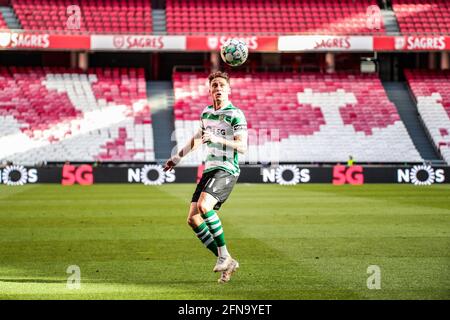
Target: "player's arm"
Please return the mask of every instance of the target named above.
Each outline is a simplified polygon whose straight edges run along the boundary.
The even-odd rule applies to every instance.
[[[192,151],[193,151],[200,145],[201,145],[202,130],[200,128],[189,141],[177,154],[180,158],[182,158]]]
[[[192,137],[185,146],[169,159],[166,162],[164,167],[164,171],[167,171],[173,169],[181,160],[184,157],[192,151],[196,149],[200,144],[201,146],[202,129],[199,129]]]
[[[240,153],[244,154],[247,150],[247,131],[243,131],[238,134],[234,136],[234,140],[228,140],[221,137],[219,137],[209,132],[205,132],[202,139],[204,143],[209,141],[212,143],[216,143],[224,145],[228,148],[231,148],[236,150]]]
[[[226,144],[227,145],[237,150],[239,153],[244,154],[247,150],[247,134],[246,132],[242,132],[242,133],[234,137],[234,141],[227,141]]]

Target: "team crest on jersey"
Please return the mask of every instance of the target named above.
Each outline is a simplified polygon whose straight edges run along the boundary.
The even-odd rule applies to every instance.
[[[226,116],[222,114],[219,116],[219,120],[222,121],[223,121],[225,117]]]

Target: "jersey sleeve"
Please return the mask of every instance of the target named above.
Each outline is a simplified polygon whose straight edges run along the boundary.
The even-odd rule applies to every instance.
[[[204,112],[202,112],[199,119],[199,129],[203,131],[205,130],[204,124],[203,117]]]
[[[247,122],[245,116],[243,112],[239,110],[235,115],[232,120],[233,135],[236,136],[247,132]]]

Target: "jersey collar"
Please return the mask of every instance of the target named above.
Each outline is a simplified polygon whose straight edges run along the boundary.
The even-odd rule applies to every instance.
[[[227,106],[218,110],[215,110],[213,106],[213,105],[208,106],[209,109],[212,109],[213,112],[225,111],[226,110],[234,109],[236,108],[232,105],[231,101]]]

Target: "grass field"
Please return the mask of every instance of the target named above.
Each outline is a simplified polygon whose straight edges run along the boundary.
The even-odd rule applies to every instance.
[[[106,185],[62,187],[58,185],[28,185],[21,187],[0,186],[0,299],[296,299],[450,299],[450,186],[417,187],[410,185],[373,185],[357,186],[303,185],[291,186],[238,184],[220,213],[230,251],[240,261],[241,267],[229,284],[217,285],[218,274],[211,272],[216,258],[203,247],[186,223],[187,208],[195,185],[181,184],[148,187],[141,185]],[[378,265],[381,271],[381,290],[368,290],[366,282],[369,276],[367,269],[369,265]],[[67,267],[75,264],[81,269],[81,289],[67,289]]]

